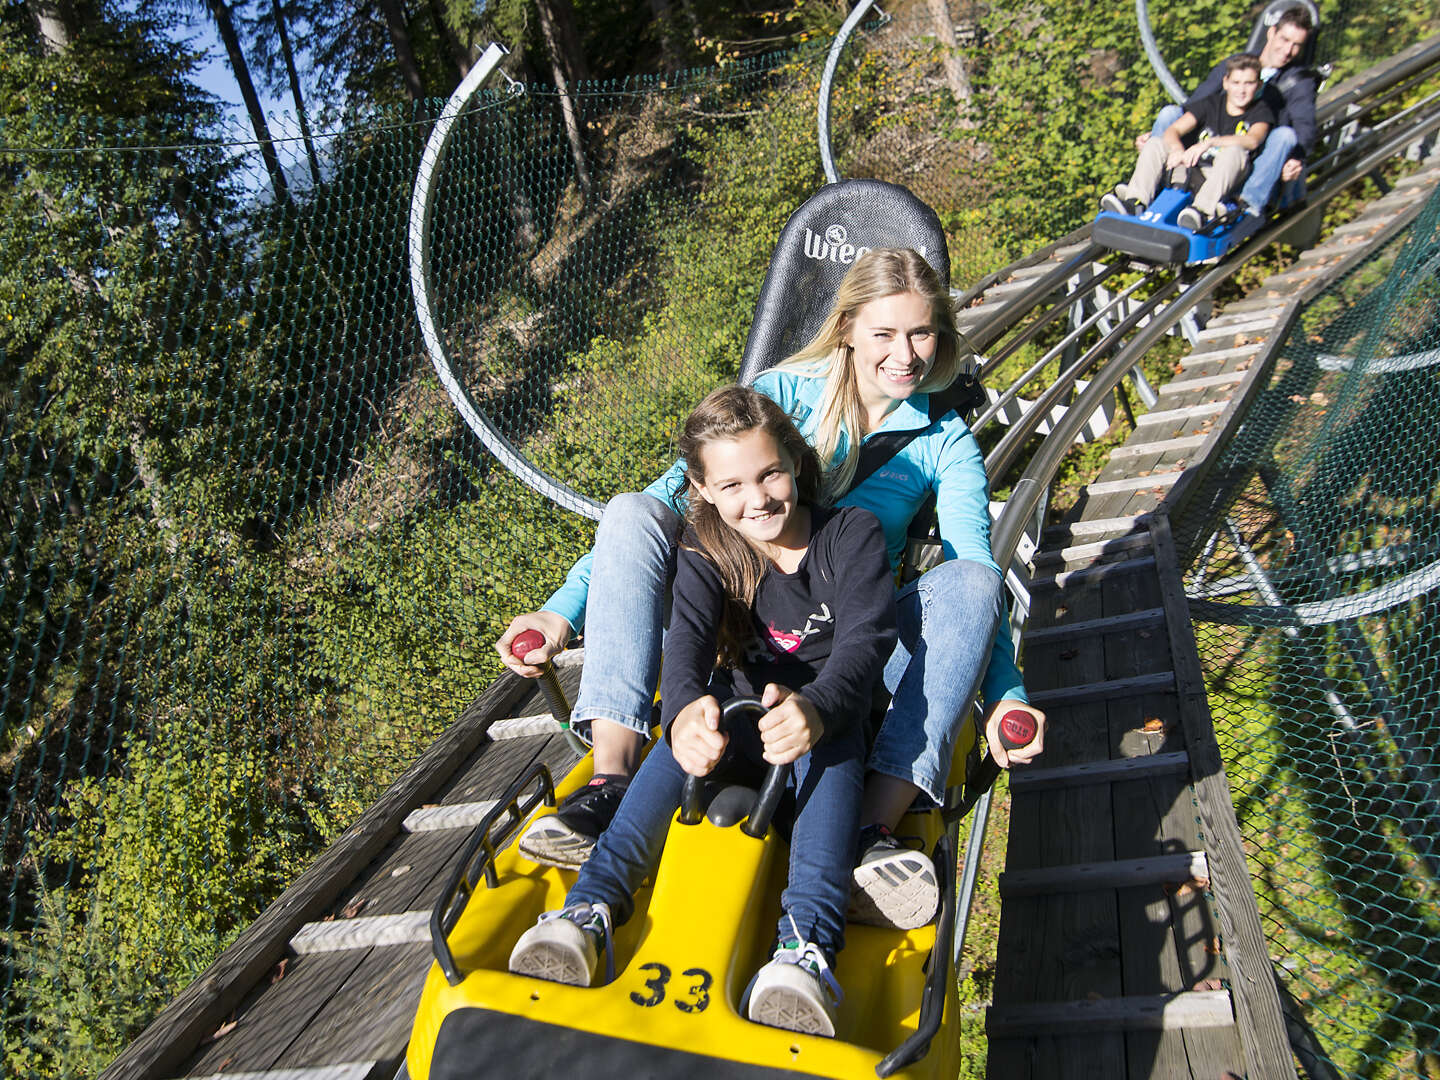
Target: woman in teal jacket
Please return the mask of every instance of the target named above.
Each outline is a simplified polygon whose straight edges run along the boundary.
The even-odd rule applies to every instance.
[[[1043,749],[1044,715],[1029,707],[1002,613],[1003,577],[990,552],[988,483],[979,447],[964,420],[952,410],[932,421],[927,393],[947,388],[959,370],[958,336],[947,291],[923,257],[907,249],[869,251],[846,274],[826,322],[811,344],[753,383],[787,411],[827,465],[825,491],[834,504],[862,506],[881,520],[892,565],[901,563],[910,520],[933,493],[946,561],[898,591],[900,639],[884,673],[891,698],[868,761],[852,918],[906,929],[930,921],[938,905],[938,887],[927,856],[903,847],[890,833],[916,798],[942,803],[954,741],[976,688],[985,704],[987,743],[1000,765],[1029,760]],[[496,644],[503,660],[529,678],[584,627],[587,655],[573,721],[589,731],[595,749],[595,778],[551,815],[536,820],[520,840],[523,853],[556,865],[579,865],[615,811],[649,729],[663,637],[663,617],[686,489],[683,462],[642,491],[615,496],[605,508],[592,551],[581,558],[541,611],[518,616]],[[918,431],[896,455],[852,488],[860,444],[877,433]],[[1025,708],[1040,721],[1034,741],[1008,754],[998,740],[998,718],[1011,708]],[[546,643],[519,660],[510,656],[509,641],[528,628],[541,631]]]

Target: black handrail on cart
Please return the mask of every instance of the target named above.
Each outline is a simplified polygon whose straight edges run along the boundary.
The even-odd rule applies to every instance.
[[[500,831],[502,835],[517,826],[542,802],[551,808],[556,805],[554,784],[548,766],[537,762],[517,778],[501,796],[496,805],[479,824],[431,913],[430,926],[433,953],[450,985],[458,985],[463,979],[447,941],[466,908],[482,872],[488,888],[496,887],[497,879],[494,867],[495,843],[491,835],[493,826],[502,816],[509,815]],[[522,807],[520,797],[525,788],[537,777],[541,785]]]

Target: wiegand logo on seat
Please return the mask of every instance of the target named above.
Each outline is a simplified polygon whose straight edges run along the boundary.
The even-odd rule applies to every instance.
[[[846,227],[837,223],[826,228],[823,237],[806,227],[804,233],[804,252],[806,257],[819,261],[830,261],[843,265],[848,265],[856,261],[871,249],[866,246],[858,246],[849,242]],[[926,254],[926,249],[922,246],[915,248],[923,258]]]

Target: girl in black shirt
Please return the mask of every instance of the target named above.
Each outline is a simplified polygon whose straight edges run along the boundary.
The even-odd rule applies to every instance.
[[[633,911],[633,892],[656,865],[687,774],[707,776],[727,754],[770,764],[792,764],[796,804],[789,873],[774,956],[753,979],[747,1007],[750,1020],[832,1036],[838,987],[830,970],[842,945],[863,779],[865,714],[896,637],[893,582],[880,523],[865,509],[819,507],[820,469],[814,453],[776,402],[749,388],[730,386],[711,393],[687,419],[678,444],[690,490],[676,574],[662,685],[662,716],[667,736],[652,749],[559,911],[548,913],[516,943],[510,970],[578,985],[592,985],[612,923],[623,923]],[[719,730],[720,700],[734,692],[757,695],[768,710],[754,726],[738,722],[728,733]]]

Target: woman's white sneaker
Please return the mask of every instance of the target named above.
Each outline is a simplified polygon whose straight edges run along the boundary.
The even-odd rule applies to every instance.
[[[933,862],[925,853],[906,847],[883,825],[870,825],[861,831],[860,858],[852,873],[853,889],[848,917],[852,922],[898,929],[913,929],[934,920],[939,904],[939,886]]]

